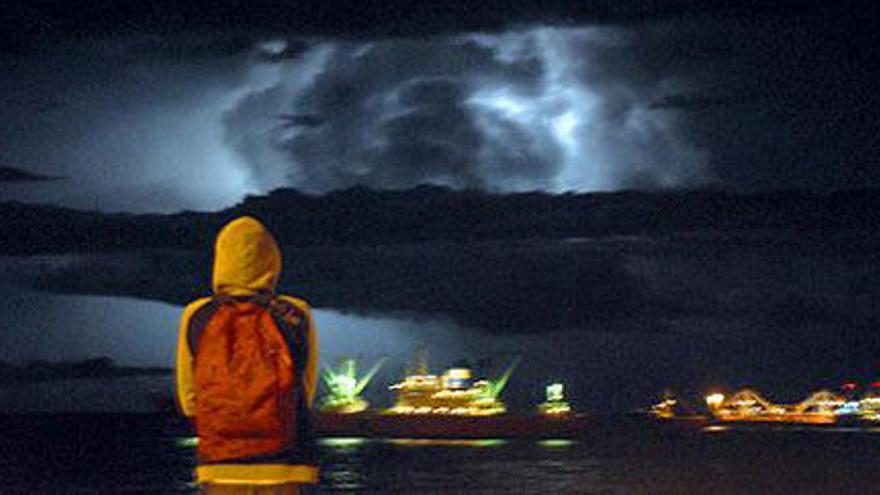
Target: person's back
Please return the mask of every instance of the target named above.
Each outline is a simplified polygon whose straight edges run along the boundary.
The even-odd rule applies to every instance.
[[[226,225],[217,237],[213,277],[214,297],[196,300],[185,308],[180,324],[177,355],[177,392],[181,410],[195,425],[199,437],[197,477],[204,493],[297,493],[299,484],[317,482],[308,410],[315,392],[317,372],[317,345],[314,325],[309,307],[303,300],[274,293],[281,267],[280,251],[272,236],[261,223],[251,217],[242,217]]]

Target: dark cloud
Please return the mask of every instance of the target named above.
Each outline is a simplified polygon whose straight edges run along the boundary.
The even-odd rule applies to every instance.
[[[759,236],[712,234],[682,236],[479,243],[426,243],[391,246],[286,248],[281,290],[303,296],[318,309],[348,316],[349,325],[321,329],[338,342],[387,339],[364,347],[382,346],[403,357],[415,341],[431,342],[435,367],[464,356],[521,355],[527,359],[516,377],[519,394],[539,389],[546,377],[563,377],[573,392],[582,395],[581,403],[606,410],[639,406],[664,386],[699,393],[710,387],[752,385],[771,395],[798,399],[808,391],[854,379],[875,379],[880,337],[875,330],[880,322],[880,264],[871,248],[854,255],[834,247],[854,242],[852,238],[829,243],[767,232]],[[5,277],[15,284],[54,292],[108,294],[183,303],[208,292],[211,262],[207,245],[203,251],[143,251],[131,254],[53,256],[5,261]],[[393,318],[401,328],[395,332],[376,331],[384,318]],[[174,326],[172,321],[157,330],[144,318],[144,332],[151,335]],[[437,330],[458,329],[444,345]],[[531,401],[514,393],[511,399],[528,405]]]
[[[59,179],[57,177],[53,177],[36,173],[13,167],[4,166],[0,166],[0,183],[5,182],[9,183],[22,182],[36,182]]]
[[[528,0],[505,2],[490,1],[476,3],[459,0],[438,0],[429,5],[403,0],[391,0],[380,2],[359,2],[315,0],[288,2],[281,0],[262,0],[251,2],[244,9],[241,3],[233,0],[199,0],[184,2],[177,0],[156,0],[149,2],[120,2],[116,0],[95,0],[77,4],[75,9],[64,8],[49,0],[12,0],[4,4],[4,16],[0,19],[4,43],[0,45],[9,50],[25,50],[36,41],[59,38],[143,32],[155,33],[236,31],[285,32],[343,36],[406,36],[474,31],[503,30],[511,25],[536,22],[567,24],[629,24],[661,19],[702,15],[738,19],[819,15],[850,11],[865,13],[864,2],[844,1],[830,4],[804,2],[779,4],[771,2],[756,4],[730,0],[703,2],[688,0],[642,0],[546,1]]]
[[[401,246],[285,248],[283,290],[306,296],[317,307],[372,314],[405,313],[446,317],[462,326],[499,334],[538,333],[556,331],[603,331],[739,337],[812,333],[824,343],[846,332],[860,342],[874,333],[867,330],[880,321],[877,311],[879,264],[868,248],[861,253],[838,251],[833,242],[827,246],[781,234],[766,234],[744,243],[748,236],[703,235],[664,239],[648,238],[583,239],[579,241],[541,241],[409,244]],[[7,271],[18,283],[61,292],[122,294],[182,303],[204,293],[210,282],[210,257],[201,252],[170,251],[127,255],[73,256],[11,265]]]
[[[750,189],[778,189],[782,188],[837,189],[855,188],[880,182],[880,173],[874,158],[880,142],[870,123],[880,112],[880,99],[875,77],[867,75],[880,70],[877,31],[866,32],[857,22],[848,27],[850,14],[758,18],[747,22],[716,22],[694,23],[690,31],[676,30],[644,46],[649,58],[679,64],[695,85],[683,94],[725,99],[710,106],[704,101],[673,101],[677,106],[660,108],[656,111],[686,110],[680,136],[697,146],[712,151],[711,167],[719,181],[731,188]],[[664,55],[677,52],[680,58],[674,59]],[[870,9],[863,14],[873,16]]]
[[[394,247],[360,248],[284,248],[286,275],[280,289],[306,295],[316,307],[375,314],[400,312],[449,318],[461,326],[502,334],[584,329],[593,324],[602,329],[616,321],[615,328],[626,331],[625,324],[679,316],[678,303],[644,290],[622,265],[622,260],[605,245],[591,246],[556,243],[487,243],[465,247],[442,243]],[[184,251],[135,255],[72,256],[10,266],[10,281],[41,289],[72,293],[114,293],[182,304],[210,288],[210,257]],[[114,268],[98,272],[97,265]]]
[[[537,239],[533,228],[511,231],[509,240],[373,243],[356,236],[346,244],[308,241],[335,221],[316,212],[339,215],[338,224],[374,232],[395,224],[387,215],[359,216],[360,212],[377,210],[362,189],[328,195],[340,203],[277,203],[278,210],[310,222],[291,229],[271,208],[273,197],[250,199],[251,213],[261,212],[285,246],[281,290],[306,297],[321,315],[334,315],[322,329],[335,352],[362,347],[403,355],[418,340],[430,342],[444,364],[465,356],[524,354],[528,369],[517,376],[519,389],[537,390],[547,376],[563,377],[572,390],[585,395],[583,404],[609,408],[634,407],[663,387],[690,390],[751,384],[771,395],[798,397],[819,386],[831,386],[845,379],[874,379],[880,346],[880,261],[877,256],[878,236],[870,213],[877,209],[871,195],[766,195],[758,197],[701,193],[661,198],[643,194],[594,195],[577,208],[558,208],[558,213],[586,217],[585,225],[605,224],[605,235],[558,239]],[[7,355],[39,355],[48,349],[78,358],[99,355],[129,357],[172,352],[174,322],[180,308],[146,301],[159,300],[179,305],[209,293],[211,262],[210,233],[191,243],[192,225],[216,222],[208,217],[111,216],[113,222],[133,221],[145,230],[112,224],[107,231],[159,241],[160,248],[94,253],[1,257],[6,321],[23,323],[5,331]],[[451,209],[437,207],[435,222],[442,218],[454,234],[481,227],[480,213],[444,217]],[[519,213],[548,221],[552,217],[532,193],[503,198],[526,206]],[[422,219],[418,200],[383,191],[376,198]],[[79,214],[82,238],[105,237],[88,228],[96,218]],[[454,193],[480,212],[488,203],[474,201],[474,193]],[[62,296],[56,294],[100,294],[114,297]],[[438,195],[436,190],[420,187],[419,194]],[[138,327],[119,327],[120,317]],[[614,212],[622,208],[629,212],[620,218]]]
[[[315,115],[303,114],[288,114],[279,116],[279,118],[282,122],[281,126],[284,128],[309,127],[317,127],[323,124],[323,120],[319,117]]]
[[[234,35],[164,36],[148,36],[128,44],[127,55],[137,60],[149,59],[158,60],[177,60],[189,62],[195,60],[209,60],[237,56],[253,51],[256,39],[253,35],[233,34]]]
[[[14,383],[19,385],[23,383],[76,379],[112,379],[130,376],[147,375],[169,375],[173,370],[169,368],[119,366],[110,357],[101,357],[71,362],[47,361],[31,361],[24,365],[16,365],[0,361],[0,385]]]

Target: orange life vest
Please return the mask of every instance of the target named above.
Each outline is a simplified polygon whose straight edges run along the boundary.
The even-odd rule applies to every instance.
[[[301,400],[301,377],[302,363],[294,363],[294,357],[301,354],[290,350],[287,341],[275,321],[270,305],[251,300],[240,300],[230,298],[213,301],[218,305],[198,337],[193,363],[196,406],[195,425],[199,439],[198,452],[200,463],[215,463],[277,454],[291,448],[297,442],[297,402]],[[277,315],[287,321],[303,317],[285,306],[285,314]]]

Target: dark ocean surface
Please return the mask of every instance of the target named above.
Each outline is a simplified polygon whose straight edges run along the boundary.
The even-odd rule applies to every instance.
[[[464,441],[397,441],[362,439],[322,439],[320,446],[322,469],[321,483],[311,493],[536,493],[615,494],[880,494],[880,429],[828,427],[682,427],[654,424],[645,418],[622,418],[598,420],[588,436],[577,441],[526,441],[504,440]],[[196,493],[192,478],[194,451],[187,428],[157,414],[31,414],[0,416],[0,492],[5,493]]]

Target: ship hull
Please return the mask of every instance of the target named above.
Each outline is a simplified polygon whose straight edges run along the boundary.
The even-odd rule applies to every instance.
[[[779,414],[741,415],[715,415],[715,421],[721,423],[736,423],[740,422],[749,423],[802,424],[813,425],[832,425],[837,422],[837,418],[833,415],[806,414],[788,413],[783,413]]]
[[[549,416],[505,414],[481,417],[428,414],[386,414],[366,412],[355,414],[316,413],[314,417],[314,428],[317,435],[321,437],[345,436],[375,438],[479,439],[496,438],[576,438],[586,434],[589,419],[582,415]]]

